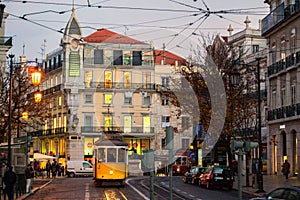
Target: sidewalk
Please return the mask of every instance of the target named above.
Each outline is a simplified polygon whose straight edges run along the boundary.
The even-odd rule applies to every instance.
[[[271,191],[273,189],[282,186],[299,186],[300,188],[300,181],[296,178],[298,177],[289,177],[288,181],[286,181],[284,176],[282,175],[263,175],[263,190],[267,193]],[[242,176],[242,187],[243,193],[245,193],[260,197],[261,195],[262,197],[263,193],[256,193],[256,192],[258,189],[258,185],[256,184],[255,188],[253,188],[251,187],[252,181],[252,177],[250,174],[249,181],[250,187],[245,187],[246,185],[246,176]],[[235,177],[235,181],[233,187],[234,189],[238,190],[238,182],[237,177]]]
[[[35,193],[36,191],[41,189],[51,183],[53,179],[45,178],[35,178],[33,182],[32,188],[33,186],[32,193],[32,194],[27,194],[29,193],[24,194],[16,199],[17,200],[23,200],[27,198],[27,197]],[[63,177],[58,177],[61,178]]]

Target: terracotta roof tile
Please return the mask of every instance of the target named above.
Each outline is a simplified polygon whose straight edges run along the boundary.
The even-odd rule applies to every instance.
[[[176,60],[178,63],[178,65],[186,65],[186,59],[183,58],[172,53],[168,51],[159,50],[155,50],[154,52],[155,58],[155,64],[156,64],[160,65],[162,60],[165,58],[165,64],[171,65],[175,65]]]
[[[84,38],[84,41],[94,43],[105,43],[122,44],[146,44],[146,43],[133,39],[123,35],[117,33],[106,29],[101,29],[97,31]]]

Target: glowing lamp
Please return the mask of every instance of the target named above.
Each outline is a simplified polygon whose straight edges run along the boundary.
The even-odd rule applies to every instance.
[[[32,84],[35,86],[38,86],[40,84],[42,76],[42,72],[39,70],[35,70],[37,71],[32,72],[31,76],[32,80]]]
[[[28,118],[28,111],[27,113],[26,111],[22,113],[22,118],[23,120],[27,120]]]
[[[41,93],[39,90],[34,93],[34,97],[35,103],[37,103],[41,102],[43,94],[42,95],[42,91]]]

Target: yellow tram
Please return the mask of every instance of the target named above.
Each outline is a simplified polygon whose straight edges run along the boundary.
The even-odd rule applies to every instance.
[[[119,138],[107,138],[102,140],[98,140],[95,144],[94,153],[94,162],[93,177],[96,183],[100,184],[100,185],[104,182],[118,182],[122,185],[124,181],[128,176],[128,144]]]

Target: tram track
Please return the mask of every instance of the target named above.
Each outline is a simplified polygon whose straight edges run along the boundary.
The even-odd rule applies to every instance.
[[[163,187],[156,184],[154,184],[154,193],[155,199],[163,200],[167,200],[170,199],[170,191],[167,189]],[[174,192],[173,191],[173,195],[172,195],[174,200],[184,200],[187,198],[183,196]],[[145,183],[145,180],[141,180],[140,183],[142,187],[149,191],[150,194],[150,189],[149,185]]]
[[[106,200],[128,200],[128,199],[120,188],[106,188],[108,189],[104,189],[103,194],[104,192],[104,196]]]

